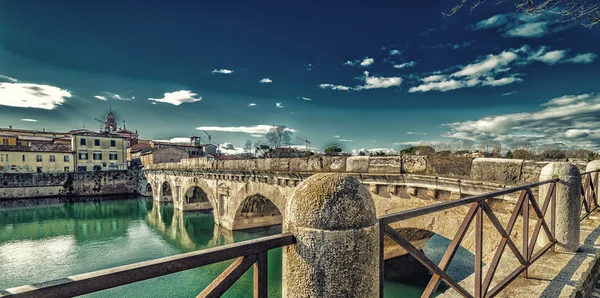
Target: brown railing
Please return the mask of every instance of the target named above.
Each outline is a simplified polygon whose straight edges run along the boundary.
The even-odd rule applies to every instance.
[[[582,181],[581,191],[582,203],[581,202],[583,216],[582,214],[581,220],[585,219],[588,215],[594,211],[599,208],[598,201],[598,186],[599,174],[600,170],[595,170],[581,173]]]
[[[503,190],[423,207],[385,216],[379,218],[381,232],[380,237],[381,249],[379,259],[383,260],[385,234],[403,248],[413,257],[434,274],[421,297],[433,297],[442,280],[464,297],[494,297],[511,282],[520,275],[527,278],[527,269],[546,252],[554,247],[556,242],[554,228],[556,201],[556,184],[559,179],[553,179]],[[434,263],[389,224],[445,210],[461,206],[471,206],[441,260],[439,266]],[[447,270],[465,235],[475,217],[475,259],[474,278],[475,284],[473,293],[466,290],[458,282],[448,275]],[[489,266],[486,276],[482,276],[483,228],[484,212],[502,238]],[[505,229],[492,210],[487,200],[520,191],[520,195]],[[491,284],[506,246],[508,246],[520,263],[511,273],[490,289]],[[523,247],[520,251],[510,235],[520,214],[523,221]],[[541,208],[531,189],[540,186],[549,187],[546,197]],[[543,228],[550,242],[533,254],[538,236]],[[529,215],[532,208],[537,221],[531,238],[529,238]],[[380,296],[383,297],[383,290],[384,262],[380,262]],[[548,224],[545,219],[546,211],[552,205],[550,217],[552,224]]]
[[[267,298],[267,254],[268,250],[293,244],[295,243],[294,235],[286,233],[207,249],[133,264],[82,274],[47,282],[19,287],[6,290],[0,290],[0,297],[71,297],[90,293],[120,286],[144,280],[174,273],[228,260],[237,259],[202,292],[197,297],[219,297],[252,266],[254,266],[254,297]]]

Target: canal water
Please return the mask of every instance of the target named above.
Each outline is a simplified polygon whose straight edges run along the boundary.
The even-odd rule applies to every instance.
[[[216,227],[211,213],[179,213],[170,205],[153,203],[150,199],[137,199],[92,201],[77,203],[69,203],[21,208],[0,209],[0,290],[22,285],[41,282],[108,268],[256,238],[281,233],[280,227],[276,227],[249,231],[230,232]],[[220,274],[232,261],[228,261],[86,295],[86,297],[194,297]],[[408,281],[399,282],[385,281],[385,297],[419,297],[429,278],[428,273]],[[268,258],[269,272],[269,297],[281,297],[281,248],[269,252]],[[452,276],[461,279],[472,273],[473,256],[464,250],[457,254],[458,261],[453,263],[449,271]],[[223,297],[252,297],[252,270],[249,270]],[[438,262],[449,243],[448,239],[435,235],[428,243],[424,250],[429,257]]]

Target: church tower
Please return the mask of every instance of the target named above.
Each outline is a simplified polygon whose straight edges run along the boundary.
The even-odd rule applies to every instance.
[[[113,132],[117,130],[117,124],[115,115],[112,113],[112,109],[110,108],[109,107],[109,111],[107,115],[106,114],[105,126],[105,130]]]

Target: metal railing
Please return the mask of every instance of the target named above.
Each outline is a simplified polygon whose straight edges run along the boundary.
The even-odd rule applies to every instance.
[[[227,245],[206,249],[183,254],[96,271],[42,283],[23,286],[6,290],[0,290],[0,297],[69,297],[82,295],[178,272],[229,260],[237,259],[206,288],[197,297],[219,297],[252,266],[254,266],[254,298],[267,298],[267,250],[295,244],[295,237],[291,234],[285,233]]]
[[[433,297],[442,280],[464,297],[493,297],[520,275],[527,278],[527,269],[546,252],[554,247],[556,243],[554,225],[556,210],[556,184],[559,179],[552,179],[503,190],[432,205],[384,216],[379,218],[381,247],[380,256],[380,294],[383,298],[384,254],[383,240],[386,235],[403,248],[413,257],[426,267],[433,274],[421,297]],[[468,211],[441,260],[438,266],[393,228],[389,224],[449,209],[460,206],[470,206]],[[474,279],[475,283],[473,293],[469,292],[447,273],[450,264],[466,234],[474,218],[475,220],[475,258]],[[486,276],[482,276],[483,260],[483,225],[485,213],[501,237],[498,247],[489,266]],[[487,201],[490,199],[520,191],[520,195],[505,229],[500,222]],[[490,289],[491,284],[506,246],[508,246],[520,263],[511,273]],[[519,250],[510,236],[520,214],[523,221],[523,249]],[[548,185],[548,192],[541,208],[531,189],[542,185]],[[542,228],[550,241],[534,254],[537,239]],[[533,209],[537,221],[531,238],[529,238],[529,209]],[[548,225],[545,219],[546,212],[551,203],[550,216],[552,224]]]
[[[582,212],[583,214],[580,220],[583,220],[599,207],[598,202],[598,186],[599,174],[600,170],[595,170],[581,173],[582,180],[581,193],[581,197]]]

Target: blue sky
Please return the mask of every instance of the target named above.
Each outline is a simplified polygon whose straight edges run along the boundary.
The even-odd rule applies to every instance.
[[[103,118],[110,106],[129,129],[137,129],[144,138],[167,140],[203,134],[202,129],[209,131],[217,143],[230,143],[239,149],[247,139],[258,143],[270,125],[286,125],[320,151],[328,144],[339,144],[347,151],[360,148],[397,150],[405,145],[425,141],[433,143],[467,139],[476,143],[499,141],[508,149],[525,140],[534,144],[560,143],[566,146],[598,149],[600,116],[599,77],[600,29],[557,21],[551,14],[532,16],[515,13],[511,0],[502,5],[486,4],[471,12],[467,8],[450,17],[442,16],[454,5],[452,1],[77,1],[0,1],[0,125],[35,129],[68,130],[82,127],[100,129],[94,118]]]

